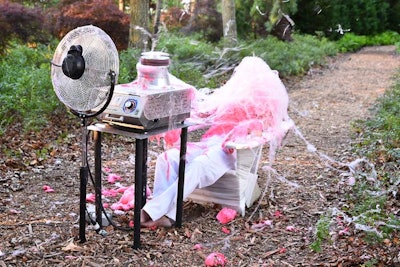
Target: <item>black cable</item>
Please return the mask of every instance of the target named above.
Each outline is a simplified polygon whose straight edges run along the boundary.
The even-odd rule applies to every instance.
[[[126,231],[132,231],[135,229],[133,228],[120,226],[116,224],[115,223],[111,218],[110,219],[103,205],[102,200],[100,197],[99,201],[100,207],[102,212],[109,223],[111,225],[115,228],[119,230]],[[93,185],[95,185],[95,180],[94,182],[93,176],[90,169],[89,164],[88,157],[86,157],[86,164],[88,167],[88,172],[91,182],[92,180]],[[88,138],[86,138],[86,154],[88,150],[88,148],[87,150],[88,144]],[[91,216],[89,214],[89,218],[92,220]],[[87,134],[89,138],[89,133],[87,133]],[[96,224],[98,223],[96,222],[95,222]],[[98,232],[98,230],[95,231]]]

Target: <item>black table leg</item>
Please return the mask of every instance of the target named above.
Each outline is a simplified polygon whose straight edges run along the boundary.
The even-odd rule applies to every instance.
[[[135,158],[135,195],[134,218],[134,238],[133,249],[139,249],[141,245],[140,242],[140,233],[141,227],[140,222],[142,205],[143,193],[143,174],[144,160],[143,156],[144,146],[145,141],[140,139],[136,139]]]
[[[102,227],[102,209],[101,205],[102,201],[101,200],[102,194],[101,189],[102,191],[102,179],[101,181],[102,176],[101,169],[102,169],[101,148],[101,132],[94,131],[94,143],[95,147],[94,147],[95,169],[95,196],[96,218],[96,222],[100,225],[98,226]]]
[[[143,157],[142,182],[142,204],[141,208],[143,208],[143,207],[146,203],[147,196],[146,196],[147,178],[147,169],[148,145],[148,139],[143,139]]]
[[[83,165],[80,169],[80,207],[79,228],[79,238],[81,243],[87,242],[86,241],[85,233],[86,223],[86,193],[87,185],[88,171],[88,167]]]
[[[182,225],[183,203],[183,197],[185,173],[186,154],[187,140],[187,127],[183,127],[181,131],[180,157],[179,164],[178,176],[179,178],[178,183],[177,204],[176,220],[175,225],[177,227],[181,227]]]

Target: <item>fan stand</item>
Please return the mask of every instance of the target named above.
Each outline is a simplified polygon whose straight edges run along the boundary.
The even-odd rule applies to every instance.
[[[108,97],[105,103],[102,108],[98,111],[93,113],[88,114],[79,112],[71,109],[71,113],[81,118],[82,134],[82,149],[80,173],[80,195],[79,228],[79,235],[80,243],[86,242],[85,232],[86,222],[86,198],[87,184],[89,173],[89,169],[87,159],[87,137],[88,133],[87,126],[87,119],[90,118],[95,117],[102,113],[106,109],[110,102],[114,91],[116,80],[116,74],[114,71],[110,70],[109,74],[111,83],[109,92]]]

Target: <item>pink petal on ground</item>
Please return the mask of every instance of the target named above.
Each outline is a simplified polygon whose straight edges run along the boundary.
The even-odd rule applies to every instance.
[[[117,181],[121,180],[121,177],[119,175],[115,174],[111,173],[113,174],[109,174],[107,179],[109,183],[115,183]]]
[[[106,208],[110,207],[109,206],[109,203],[103,203],[103,207]]]
[[[193,247],[194,250],[199,250],[203,248],[201,244],[195,244]]]
[[[297,229],[293,226],[288,226],[287,225],[286,230],[290,232],[295,232],[296,230]]]
[[[41,188],[45,191],[43,192],[51,193],[49,192],[54,192],[54,188],[53,190],[50,186],[47,185],[45,185]]]
[[[348,235],[349,233],[349,228],[347,227],[345,228],[344,229],[339,231],[339,235]]]
[[[12,214],[20,214],[22,211],[14,209],[10,209],[9,212]]]
[[[287,249],[286,251],[286,248],[283,247],[279,249],[279,253],[281,254],[286,253]]]
[[[224,227],[222,227],[221,230],[223,233],[228,234],[230,233],[230,230],[228,228]]]
[[[274,217],[279,218],[283,216],[282,212],[278,210],[276,210],[273,215]]]
[[[254,224],[251,227],[252,230],[261,230],[267,227],[267,226],[272,227],[273,223],[272,220],[264,220]]]
[[[206,257],[205,262],[206,266],[226,266],[224,265],[228,262],[227,261],[225,257],[222,253],[216,252],[212,252]]]
[[[218,221],[222,224],[224,224],[228,223],[233,220],[236,216],[237,214],[236,210],[235,210],[228,208],[224,207],[226,208],[221,209],[217,215],[216,217]]]
[[[131,221],[129,221],[129,227],[133,228],[134,227],[134,223],[131,219]]]
[[[112,169],[108,167],[105,167],[104,170],[104,172],[109,173],[113,170]]]
[[[91,193],[86,196],[86,200],[87,202],[91,202],[94,203],[95,201],[95,195],[92,193]]]

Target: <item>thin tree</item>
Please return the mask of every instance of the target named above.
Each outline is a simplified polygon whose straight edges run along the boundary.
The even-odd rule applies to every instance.
[[[130,15],[131,19],[130,23],[129,40],[129,47],[138,48],[144,50],[146,50],[149,39],[148,27],[149,21],[149,0],[130,0]]]
[[[163,2],[162,0],[157,0],[156,3],[156,7],[154,21],[154,28],[153,32],[154,34],[158,34],[160,25],[161,12],[162,8]]]
[[[118,0],[118,4],[119,10],[121,10],[123,13],[125,10],[125,0]]]
[[[237,34],[236,17],[235,15],[236,11],[235,4],[235,0],[222,0],[222,14],[223,30],[224,46],[227,47],[232,47],[236,45],[237,43]]]

